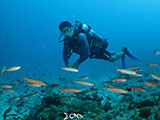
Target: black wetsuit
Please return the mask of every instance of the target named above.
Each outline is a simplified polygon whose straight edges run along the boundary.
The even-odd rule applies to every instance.
[[[104,39],[102,39],[97,36],[87,36],[87,35],[83,33],[79,33],[79,34],[75,36],[75,34],[72,38],[68,38],[70,37],[64,39],[64,42],[63,57],[65,65],[69,64],[68,60],[70,57],[72,53],[73,52],[74,52],[80,55],[80,58],[76,61],[79,65],[80,64],[88,58],[95,58],[107,60],[111,57],[111,53],[106,50],[106,49],[108,45],[107,41]]]

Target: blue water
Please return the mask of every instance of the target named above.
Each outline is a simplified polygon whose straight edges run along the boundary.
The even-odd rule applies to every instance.
[[[95,83],[101,81],[99,80],[107,76],[112,76],[113,72],[115,72],[115,67],[121,67],[121,61],[119,60],[113,63],[108,62],[101,60],[89,59],[80,65],[80,73],[70,73],[60,70],[60,67],[64,66],[63,57],[62,58],[63,43],[58,44],[57,40],[60,34],[58,26],[61,22],[66,20],[74,24],[75,21],[78,20],[89,25],[101,36],[108,39],[109,45],[108,49],[111,50],[120,51],[121,47],[125,46],[129,48],[138,56],[144,60],[143,62],[138,62],[127,58],[127,66],[132,65],[136,65],[145,68],[148,63],[160,63],[160,57],[154,55],[154,50],[160,50],[160,33],[159,35],[160,27],[160,0],[1,0],[0,3],[0,69],[4,66],[10,67],[11,66],[18,65],[22,66],[21,71],[12,73],[5,73],[1,76],[0,81],[4,82],[6,78],[8,82],[18,79],[23,79],[22,74],[42,79],[48,83],[54,83],[58,77],[68,77],[68,79],[83,75],[89,75],[91,79],[89,80]],[[74,55],[71,61],[73,62],[77,60],[79,56]],[[46,77],[40,75],[46,70],[47,72]]]

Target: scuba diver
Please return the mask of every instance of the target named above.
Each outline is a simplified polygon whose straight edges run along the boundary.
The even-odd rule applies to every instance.
[[[70,22],[66,21],[62,21],[64,22],[60,23],[59,28],[61,32],[61,34],[58,40],[59,43],[63,41],[64,42],[63,55],[63,59],[66,66],[67,67],[72,67],[78,69],[79,65],[89,58],[91,59],[95,58],[96,59],[102,59],[111,62],[113,62],[121,58],[122,60],[122,68],[126,68],[125,56],[127,55],[129,57],[135,60],[141,60],[132,53],[128,48],[124,47],[123,46],[120,52],[109,51],[107,50],[108,44],[107,39],[104,39],[96,33],[93,30],[89,25],[84,24],[80,23],[82,22],[76,21],[74,27]],[[73,52],[74,52],[80,55],[79,59],[73,64],[69,64],[69,59],[71,56]],[[65,39],[61,40],[60,40],[63,35]]]

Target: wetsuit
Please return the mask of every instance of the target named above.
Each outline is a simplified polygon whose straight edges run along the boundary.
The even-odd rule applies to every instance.
[[[79,65],[80,64],[88,58],[95,58],[107,60],[108,59],[111,57],[111,53],[106,50],[106,49],[108,46],[108,44],[105,39],[103,40],[100,38],[96,36],[92,37],[91,36],[87,36],[87,35],[83,33],[80,33],[76,36],[71,37],[73,38],[69,38],[69,37],[64,39],[64,40],[63,57],[65,65],[67,66],[69,64],[68,60],[72,54],[72,52],[74,52],[80,55],[80,58],[76,61]],[[100,41],[102,42],[99,42]]]

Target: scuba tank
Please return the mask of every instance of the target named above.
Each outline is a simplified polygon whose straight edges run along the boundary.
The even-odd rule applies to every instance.
[[[100,36],[96,33],[94,32],[92,28],[88,25],[87,24],[83,24],[79,21],[75,21],[75,26],[74,24],[73,29],[76,33],[74,34],[82,33],[80,32],[87,34],[85,35],[95,36],[101,39],[102,39],[101,36]],[[64,41],[64,39],[62,40],[60,40],[62,37],[63,36],[62,33],[61,33],[58,39],[58,43],[60,43]]]
[[[99,37],[100,38],[102,37],[100,36],[96,33],[94,31],[90,26],[86,24],[82,24],[80,21],[76,21],[74,26],[74,30],[78,30],[77,31],[85,33],[87,35],[94,36],[95,35]]]

